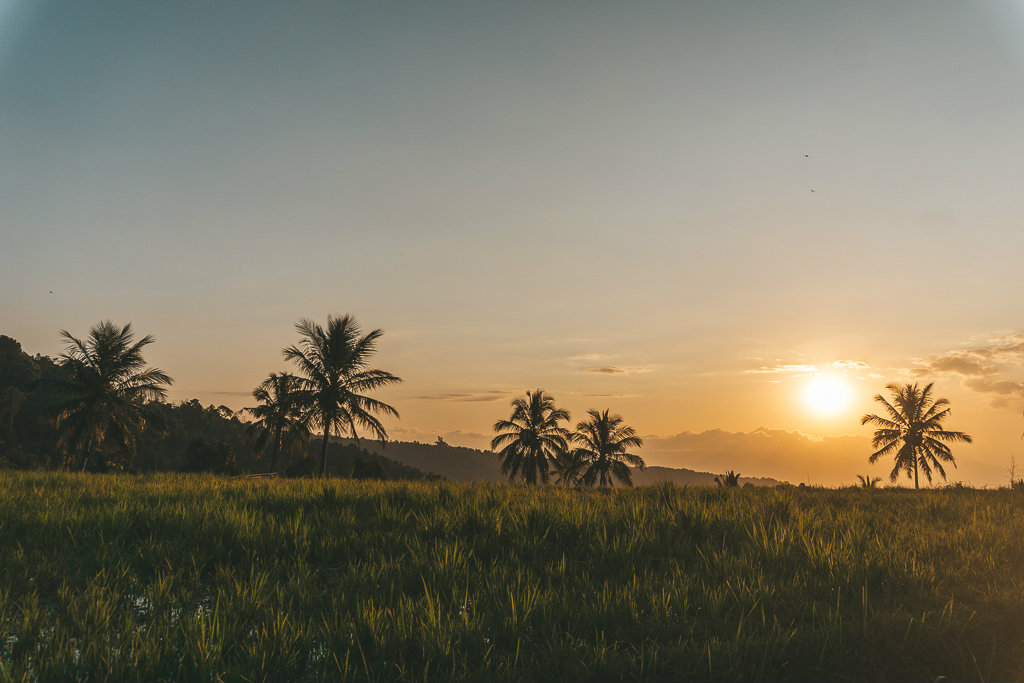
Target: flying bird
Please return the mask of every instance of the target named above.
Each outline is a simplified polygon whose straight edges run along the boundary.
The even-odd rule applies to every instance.
[[[809,155],[807,154],[803,154],[804,159],[805,158],[809,158]]]

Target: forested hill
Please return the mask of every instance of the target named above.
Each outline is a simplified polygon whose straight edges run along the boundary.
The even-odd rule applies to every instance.
[[[100,468],[93,463],[87,469],[112,469],[133,472],[179,471],[192,472],[204,471],[230,475],[265,472],[269,469],[268,454],[256,452],[255,441],[243,414],[223,406],[203,405],[195,399],[178,403],[155,402],[148,405],[150,418],[138,434],[136,454],[131,460]],[[82,468],[81,459],[69,458],[58,449],[54,419],[59,398],[54,388],[63,379],[65,370],[50,357],[27,354],[16,340],[0,334],[0,469],[25,469]],[[436,478],[407,465],[349,444],[332,443],[328,453],[328,473],[348,477],[384,479],[427,479]],[[304,452],[282,454],[278,469],[279,473],[295,476],[311,475],[316,471],[315,460],[319,456],[321,440],[313,437]]]
[[[383,445],[378,441],[359,440],[360,445],[365,449],[423,471],[433,473],[453,481],[504,481],[497,453],[442,443],[430,444],[415,442],[390,441]],[[664,482],[671,482],[677,485],[700,486],[714,486],[716,474],[696,471],[684,468],[649,467],[642,471],[633,470],[633,480],[635,485],[648,485]],[[740,486],[748,484],[756,486],[774,486],[784,483],[771,478],[740,477]],[[351,439],[338,440],[343,443],[351,443]]]

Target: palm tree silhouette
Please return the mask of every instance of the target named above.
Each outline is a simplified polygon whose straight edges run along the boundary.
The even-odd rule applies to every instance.
[[[547,483],[549,476],[549,463],[567,450],[569,432],[558,423],[569,419],[568,411],[555,407],[553,397],[538,389],[532,392],[527,391],[525,397],[517,397],[512,401],[513,411],[509,419],[497,421],[492,428],[499,434],[491,440],[491,449],[501,448],[498,454],[502,464],[502,473],[508,476],[511,482],[520,476],[526,484],[536,484],[539,477],[543,483]]]
[[[881,481],[881,477],[874,477],[870,475],[857,475],[861,488],[869,489],[876,488],[877,483]]]
[[[59,362],[67,371],[64,379],[55,381],[54,392],[56,396],[57,446],[64,454],[63,466],[68,467],[76,454],[80,459],[79,467],[84,471],[92,457],[101,460],[101,464],[112,464],[122,468],[130,464],[136,454],[136,434],[156,415],[147,408],[146,403],[166,398],[166,386],[173,382],[172,378],[157,368],[147,367],[141,350],[155,341],[150,334],[136,341],[130,323],[119,328],[110,321],[102,321],[91,328],[88,337],[81,341],[66,330],[61,330],[61,336],[68,342]]]
[[[949,448],[944,442],[972,443],[972,437],[962,432],[944,430],[941,423],[950,415],[949,401],[944,398],[932,401],[931,397],[933,382],[920,389],[917,383],[901,385],[893,383],[886,387],[892,394],[893,399],[891,403],[880,394],[873,398],[884,406],[889,418],[867,413],[861,419],[861,424],[870,424],[878,426],[872,440],[872,447],[877,449],[869,458],[870,464],[882,457],[895,453],[895,465],[889,476],[891,481],[896,481],[901,470],[907,472],[908,479],[913,472],[915,489],[919,488],[918,469],[922,470],[930,483],[933,467],[945,479],[947,474],[939,461],[951,463],[955,466],[955,461]]]
[[[716,476],[714,480],[719,487],[731,488],[739,487],[740,474],[732,470],[728,470],[720,479]]]
[[[589,419],[578,423],[572,439],[581,446],[577,450],[589,463],[582,477],[582,482],[587,485],[592,485],[596,482],[601,486],[612,486],[615,479],[628,486],[632,486],[630,465],[642,469],[645,465],[643,459],[636,455],[627,452],[627,448],[641,448],[642,441],[631,427],[623,426],[623,418],[618,415],[610,415],[608,411],[588,410]]]
[[[556,476],[555,483],[568,487],[578,485],[589,463],[584,453],[579,449],[569,449],[556,455],[551,464]]]
[[[303,376],[299,378],[298,398],[305,407],[305,417],[310,424],[323,430],[320,463],[320,477],[325,476],[328,441],[333,434],[341,435],[347,433],[358,443],[357,426],[368,429],[382,441],[386,441],[387,433],[375,414],[383,414],[398,417],[398,412],[392,406],[360,393],[403,381],[398,377],[386,371],[368,367],[369,359],[376,350],[376,342],[384,332],[377,328],[364,335],[355,318],[347,314],[340,317],[329,316],[326,329],[308,319],[302,319],[295,326],[301,336],[298,343],[283,350],[286,359],[295,362]]]
[[[256,419],[249,425],[249,431],[256,434],[256,451],[264,453],[270,450],[271,456],[269,471],[275,472],[279,455],[282,449],[287,453],[305,444],[310,431],[303,417],[302,410],[299,378],[286,372],[272,373],[253,391],[252,396],[262,405],[244,409]]]

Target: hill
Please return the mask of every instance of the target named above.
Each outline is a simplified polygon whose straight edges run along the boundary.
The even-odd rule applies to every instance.
[[[360,440],[359,445],[365,450],[401,463],[421,471],[435,474],[452,481],[504,481],[497,455],[493,452],[459,446],[453,446],[443,442],[432,444],[416,442],[390,441],[383,445],[378,441]],[[649,485],[665,482],[690,486],[714,486],[716,474],[683,468],[657,467],[647,467],[642,471],[634,470],[633,477],[635,485]],[[768,477],[741,477],[739,485],[774,486],[784,483]],[[349,444],[354,443],[349,439],[341,439],[341,443]]]

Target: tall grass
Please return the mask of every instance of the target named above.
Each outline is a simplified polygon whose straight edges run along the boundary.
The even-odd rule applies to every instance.
[[[205,476],[159,475],[144,477],[5,472],[0,483],[0,680],[679,680],[683,679],[890,680],[1020,680],[1024,675],[1024,500],[1017,491],[944,490],[682,489],[667,486],[606,492],[466,484],[230,480]]]

